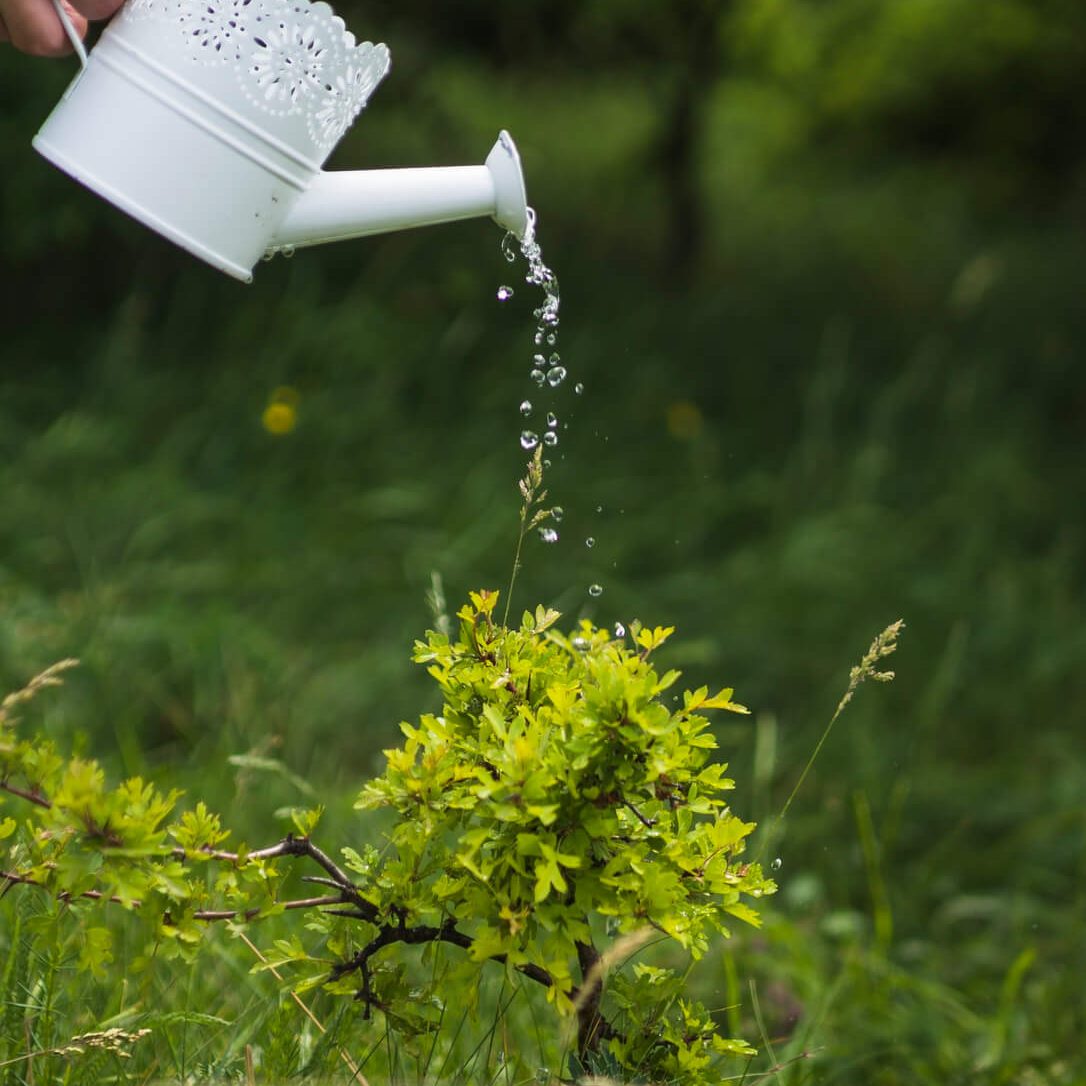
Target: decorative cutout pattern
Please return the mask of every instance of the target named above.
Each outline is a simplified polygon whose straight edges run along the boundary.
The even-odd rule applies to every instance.
[[[326,3],[303,0],[129,0],[122,12],[125,18],[165,20],[176,24],[188,59],[206,65],[232,66],[246,99],[261,111],[277,116],[303,115],[312,141],[323,154],[331,150],[364,106],[373,90],[388,71],[390,54],[384,44],[358,43]]]

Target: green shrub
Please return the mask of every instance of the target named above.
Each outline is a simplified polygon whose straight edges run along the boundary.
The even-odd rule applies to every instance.
[[[511,628],[493,618],[499,594],[480,591],[458,612],[458,634],[431,632],[414,650],[441,690],[442,709],[403,726],[404,746],[386,752],[386,772],[363,787],[357,807],[392,812],[384,847],[342,848],[342,866],[313,842],[320,810],[295,813],[296,833],[265,849],[226,848],[228,833],[202,803],[177,815],[178,792],[165,794],[138,778],[111,789],[94,761],[64,757],[42,739],[15,736],[14,710],[43,687],[58,683],[65,661],[4,701],[0,714],[0,785],[26,803],[24,820],[5,819],[8,882],[36,886],[77,916],[83,966],[100,971],[110,959],[110,932],[101,915],[112,906],[130,910],[148,925],[155,956],[193,961],[208,927],[221,922],[235,929],[292,909],[305,913],[307,934],[279,940],[256,968],[272,970],[294,994],[318,988],[355,999],[380,1032],[392,1030],[408,1053],[433,1046],[448,1007],[476,1008],[484,974],[503,971],[510,982],[533,981],[570,1028],[570,1071],[688,1084],[716,1081],[716,1057],[753,1055],[746,1042],[720,1037],[709,1012],[685,995],[682,974],[643,962],[621,973],[617,966],[652,939],[669,940],[695,959],[735,920],[759,922],[751,901],[776,890],[757,865],[741,859],[752,826],[731,812],[724,797],[733,786],[713,752],[706,711],[745,712],[728,689],[671,694],[679,672],[658,673],[651,657],[673,630],[636,627],[620,638],[583,621],[569,636],[556,630],[557,612],[539,607]],[[307,858],[319,867],[320,895],[291,899],[284,858]],[[422,946],[425,970],[404,949]]]

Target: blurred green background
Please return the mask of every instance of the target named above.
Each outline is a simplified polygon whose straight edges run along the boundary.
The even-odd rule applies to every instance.
[[[1086,628],[1084,624],[1086,371],[1086,7],[1077,0],[617,0],[439,4],[376,1],[339,7],[357,34],[390,43],[394,68],[331,161],[343,168],[476,163],[505,126],[520,145],[544,254],[563,284],[559,349],[571,377],[545,396],[529,381],[535,293],[501,257],[497,227],[475,222],[322,247],[262,265],[248,288],[202,266],[81,190],[32,153],[29,142],[76,65],[0,54],[0,322],[0,680],[10,689],[62,654],[84,660],[43,724],[125,772],[149,772],[206,796],[252,836],[275,839],[274,807],[299,799],[286,774],[254,782],[226,757],[255,751],[307,778],[328,802],[332,828],[355,834],[350,798],[404,720],[432,707],[432,695],[408,651],[432,617],[426,598],[436,571],[453,610],[469,589],[507,584],[516,536],[522,399],[562,419],[548,487],[565,512],[557,545],[531,541],[513,607],[552,603],[569,618],[677,625],[671,659],[690,682],[731,684],[755,714],[719,734],[739,783],[735,809],[768,822],[782,806],[868,642],[894,618],[908,621],[892,687],[864,691],[841,719],[772,847],[781,887],[764,934],[744,936],[698,971],[705,993],[737,992],[733,1023],[748,1031],[757,1002],[780,1058],[817,1053],[784,1074],[825,1083],[1083,1082],[1086,960]],[[264,411],[284,386],[297,398],[291,432],[269,432]]]

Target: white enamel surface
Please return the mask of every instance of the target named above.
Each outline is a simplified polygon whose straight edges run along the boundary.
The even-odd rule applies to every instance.
[[[311,183],[307,192],[295,202],[271,244],[275,248],[290,246],[297,247],[408,228],[486,216],[494,217],[502,226],[522,237],[527,227],[527,209],[519,159],[510,136],[503,132],[484,166],[321,173]]]
[[[88,60],[38,134],[33,146],[54,164],[127,213],[228,274],[247,282],[264,252],[286,245],[301,245],[477,216],[490,216],[521,237],[528,225],[523,180],[515,146],[504,132],[483,166],[324,174],[319,167],[389,67],[384,45],[358,44],[326,4],[299,0],[130,0],[102,35]]]
[[[389,68],[389,52],[384,45],[356,41],[326,3],[306,0],[128,0],[108,32],[162,67],[199,86],[211,98],[293,148],[308,160],[319,165],[347,130]]]

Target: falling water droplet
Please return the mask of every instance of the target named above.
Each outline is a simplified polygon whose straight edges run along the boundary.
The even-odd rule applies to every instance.
[[[516,262],[519,245],[515,234],[508,232],[504,237],[501,243],[501,250],[503,255],[507,262],[511,263]]]
[[[538,445],[539,439],[537,435],[532,431],[528,430],[524,430],[520,437],[520,443],[523,449],[530,451]]]
[[[596,539],[593,537],[588,537],[585,541],[585,546],[589,548],[593,548],[596,544]]]
[[[566,377],[567,373],[566,369],[559,365],[550,370],[546,375],[546,379],[551,387],[558,387]]]
[[[548,412],[546,420],[548,428],[553,429],[557,428],[558,422],[558,418],[554,412]]]
[[[603,505],[601,504],[596,506],[596,513],[599,514],[603,512]]]
[[[538,386],[542,386],[546,379],[546,375],[542,369],[534,369],[530,371],[530,377]]]
[[[284,245],[280,250],[284,259],[292,259],[295,254],[295,245]]]
[[[557,335],[552,332],[545,337],[547,344],[553,346],[557,341]]]
[[[506,285],[503,285],[498,288],[497,295],[497,300],[501,302],[506,301],[513,296],[514,292],[512,288]]]
[[[533,357],[532,361],[535,366],[541,368],[545,366],[546,360],[543,354],[537,353]]]
[[[559,441],[559,436],[554,430],[547,430],[543,436],[543,443],[549,447],[555,447]]]
[[[551,518],[557,523],[561,522],[564,516],[564,509],[560,506],[554,506],[550,511]]]
[[[603,593],[603,587],[598,584],[593,584],[588,587],[588,594],[594,598],[600,597]]]
[[[616,622],[614,625],[614,634],[616,638],[624,638],[626,635],[626,627],[620,622]]]
[[[587,652],[591,646],[587,638],[579,635],[572,638],[570,643],[573,648],[580,652]]]
[[[781,869],[783,861],[781,857],[776,857],[772,862],[771,866],[772,870],[776,871]]]
[[[559,537],[559,533],[554,528],[548,527],[543,527],[539,529],[540,539],[545,543],[552,544],[558,541]]]
[[[533,410],[533,404],[528,400],[526,399],[521,402],[519,410],[522,416],[526,417],[530,416]]]
[[[550,355],[548,361],[548,365],[553,366],[558,365],[561,361],[560,353],[555,352]]]
[[[583,394],[584,390],[584,383],[578,382],[574,387],[575,394],[579,395]]]

